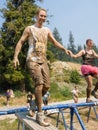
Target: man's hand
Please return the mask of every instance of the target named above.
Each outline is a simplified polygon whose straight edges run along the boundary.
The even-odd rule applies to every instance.
[[[77,57],[69,50],[66,50],[66,54],[73,58]]]
[[[66,54],[71,56],[72,54],[73,53],[69,50],[65,49]]]
[[[15,68],[16,68],[20,65],[19,62],[18,58],[15,57],[13,60],[14,69]]]

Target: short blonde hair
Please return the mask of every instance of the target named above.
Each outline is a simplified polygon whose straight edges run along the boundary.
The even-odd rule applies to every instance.
[[[47,11],[46,10],[42,8],[38,8],[36,12],[36,15],[39,15],[40,11],[45,11],[47,14]]]

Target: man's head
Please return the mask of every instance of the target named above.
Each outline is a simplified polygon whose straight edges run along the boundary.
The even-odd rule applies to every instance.
[[[36,17],[37,21],[41,24],[46,21],[47,11],[45,9],[39,8],[36,13]]]
[[[42,8],[38,8],[36,12],[36,15],[39,15],[40,11],[43,11],[47,13],[47,11],[46,10]]]

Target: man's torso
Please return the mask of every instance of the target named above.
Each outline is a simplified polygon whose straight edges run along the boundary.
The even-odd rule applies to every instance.
[[[28,55],[27,56],[27,60],[31,60],[39,63],[44,62],[46,59],[46,55],[47,45],[48,35],[49,29],[46,27],[39,28],[33,25],[34,26],[30,26],[30,35],[28,40],[29,44]]]

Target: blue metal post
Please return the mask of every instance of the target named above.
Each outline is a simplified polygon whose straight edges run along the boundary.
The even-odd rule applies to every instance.
[[[70,107],[70,130],[73,130],[73,120],[74,112],[74,108],[72,107]]]
[[[62,109],[59,109],[59,110],[57,118],[57,122],[56,127],[58,127],[59,118],[60,116],[60,112],[62,115],[63,122],[64,124],[65,130],[67,130],[67,127],[66,122],[64,117],[64,113]]]
[[[20,130],[20,121],[18,119],[18,130]]]
[[[83,122],[82,121],[78,112],[77,108],[75,106],[74,108],[74,112],[76,115],[82,128],[82,130],[86,130],[86,129]]]
[[[89,109],[87,121],[88,123],[89,119],[91,110],[91,106],[90,105]]]
[[[58,125],[60,114],[60,110],[59,108],[58,117],[57,115],[57,120],[56,127],[58,127]]]
[[[90,106],[88,114],[87,123],[89,120],[91,109],[93,107],[93,109],[97,119],[98,119],[98,115],[96,111],[96,106],[91,106]]]
[[[94,111],[97,119],[98,119],[98,115],[96,111],[96,106],[93,106]]]
[[[67,127],[66,122],[64,117],[64,113],[62,109],[60,111],[62,115],[62,117],[64,124],[65,130],[67,130]]]

